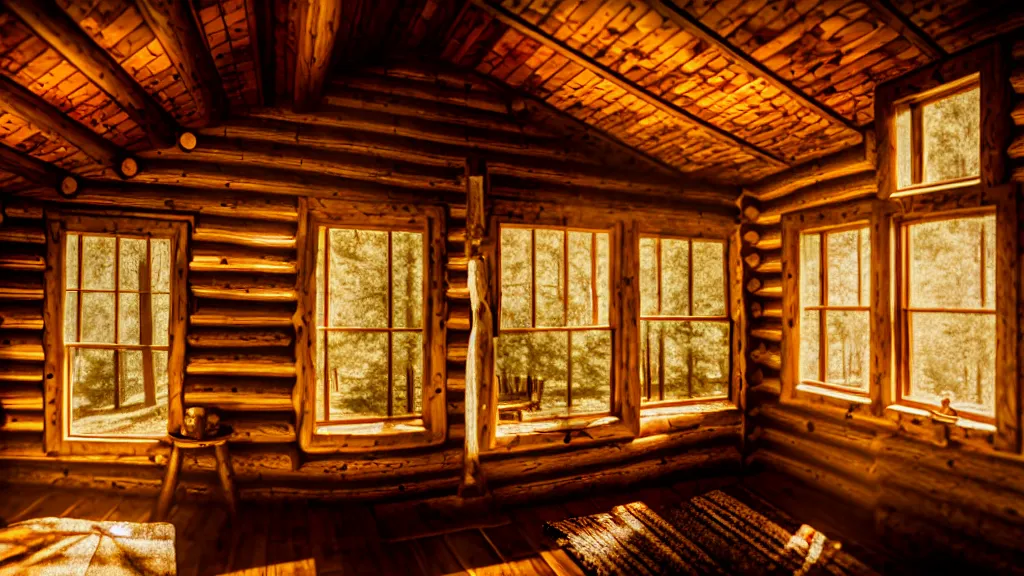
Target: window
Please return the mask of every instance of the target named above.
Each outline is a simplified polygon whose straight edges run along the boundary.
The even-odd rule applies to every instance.
[[[640,271],[641,323],[640,362],[641,398],[643,403],[697,399],[727,396],[729,383],[730,325],[727,311],[725,242],[643,236],[640,240]]]
[[[800,235],[800,378],[802,382],[814,385],[838,387],[845,391],[868,392],[870,363],[870,231],[867,225],[823,232],[804,233]]]
[[[980,107],[980,90],[977,74],[948,85],[924,97],[917,97],[896,107],[897,166],[897,186],[900,190],[916,186],[959,181],[977,178],[980,172],[981,128]]]
[[[500,229],[500,334],[496,347],[500,418],[508,420],[533,420],[610,412],[612,383],[612,324],[609,320],[610,277],[609,232],[601,231],[517,227],[502,225]]]
[[[985,419],[994,419],[996,371],[996,216],[991,215],[923,221],[903,224],[900,229],[899,328],[901,368],[898,400],[933,408],[940,405],[943,398],[949,398],[954,409]]]
[[[323,425],[417,417],[422,411],[422,382],[425,364],[424,343],[425,290],[424,275],[425,247],[423,230],[377,230],[321,226],[317,229],[316,292],[316,337],[314,354],[316,379],[316,422]]]
[[[167,433],[169,402],[168,368],[172,278],[171,238],[103,234],[69,233],[64,236],[64,363],[69,385],[65,386],[66,420],[63,437],[140,438],[160,438]]]

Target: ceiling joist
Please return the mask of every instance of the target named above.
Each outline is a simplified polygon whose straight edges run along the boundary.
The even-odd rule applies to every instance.
[[[904,14],[897,9],[887,0],[865,0],[865,3],[879,19],[896,32],[905,38],[932,60],[936,60],[946,56],[948,52]]]
[[[303,0],[298,9],[298,42],[295,71],[294,104],[295,111],[306,111],[318,102],[329,70],[330,60],[341,21],[341,0]]]
[[[875,171],[877,164],[877,148],[874,130],[867,130],[862,143],[851,148],[795,166],[791,169],[769,177],[746,187],[746,193],[760,201],[767,201],[782,197],[802,188],[825,181],[868,171]]]
[[[101,165],[112,168],[123,177],[133,177],[137,171],[137,162],[133,156],[113,143],[72,119],[62,112],[22,86],[4,75],[0,74],[0,106],[30,123],[37,129],[51,137],[61,137]]]
[[[148,92],[107,52],[99,46],[52,0],[0,0],[4,6],[18,17],[37,35],[109,96],[138,124],[144,127],[153,145],[161,148],[174,145],[178,128],[175,119],[156,102]]]
[[[502,7],[493,5],[485,0],[471,0],[473,4],[522,35],[559,54],[585,69],[595,72],[624,90],[636,98],[674,117],[683,119],[703,129],[706,133],[719,140],[728,142],[760,160],[784,167],[789,164],[782,158],[771,152],[747,142],[730,132],[717,127],[686,110],[651,93],[620,74],[579,51],[572,48]]]
[[[72,196],[79,190],[80,183],[77,177],[56,166],[33,157],[25,153],[5,145],[0,145],[0,168],[24,178],[33,184],[57,190],[62,196]]]

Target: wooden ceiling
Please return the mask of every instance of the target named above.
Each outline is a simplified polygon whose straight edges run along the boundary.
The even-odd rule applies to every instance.
[[[574,120],[579,125],[603,133],[668,170],[720,184],[749,184],[800,163],[859,144],[872,120],[874,86],[953,52],[1024,24],[1024,7],[1013,0],[974,2],[966,0],[409,0],[0,0],[0,166],[0,189],[12,190],[71,174],[92,179],[132,176],[135,153],[171,146],[183,130],[207,127],[267,106],[310,108],[318,104],[325,83],[388,60],[413,58],[474,71]]]

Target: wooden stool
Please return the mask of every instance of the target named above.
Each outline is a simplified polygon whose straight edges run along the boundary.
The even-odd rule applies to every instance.
[[[182,465],[182,450],[192,450],[213,447],[216,455],[216,466],[230,515],[235,517],[237,497],[234,485],[234,474],[228,447],[228,438],[231,430],[226,430],[216,437],[202,440],[196,440],[173,434],[171,436],[172,450],[154,515],[154,521],[166,521],[168,513],[173,502]]]

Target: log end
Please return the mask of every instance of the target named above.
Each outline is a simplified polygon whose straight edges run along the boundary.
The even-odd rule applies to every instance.
[[[119,165],[119,170],[122,177],[127,178],[131,178],[137,175],[139,170],[138,161],[133,157],[127,157],[122,159]]]
[[[76,195],[80,188],[78,180],[74,176],[68,175],[61,179],[58,192],[62,196],[70,198]]]
[[[197,137],[194,132],[184,131],[179,136],[177,142],[180,149],[187,152],[195,149],[197,145]]]

